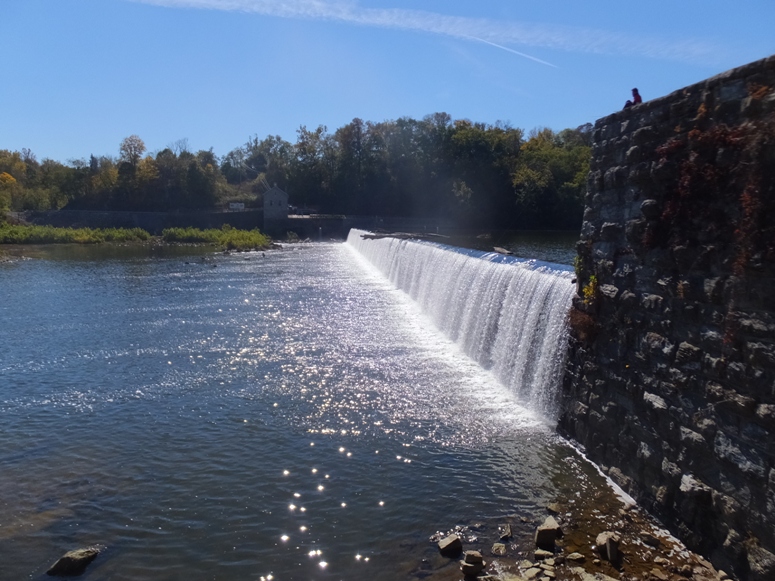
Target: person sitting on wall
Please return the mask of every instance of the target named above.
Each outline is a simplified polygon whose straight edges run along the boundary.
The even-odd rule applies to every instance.
[[[632,91],[633,100],[627,100],[625,104],[624,109],[628,108],[635,105],[642,103],[642,99],[637,88],[633,88]]]

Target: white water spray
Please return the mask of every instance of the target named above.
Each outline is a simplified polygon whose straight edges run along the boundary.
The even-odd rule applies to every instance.
[[[547,417],[555,417],[561,376],[566,356],[568,335],[567,316],[575,288],[571,281],[573,274],[560,265],[508,258],[497,254],[454,248],[433,243],[386,238],[378,239],[362,239],[364,231],[352,229],[346,242],[366,258],[398,288],[415,300],[441,331],[458,344],[466,354],[495,375],[499,381],[512,389],[525,406]]]

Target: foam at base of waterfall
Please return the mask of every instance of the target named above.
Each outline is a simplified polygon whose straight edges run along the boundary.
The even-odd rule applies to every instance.
[[[445,335],[458,344],[465,353],[510,389],[525,406],[547,417],[555,417],[562,371],[566,357],[568,336],[567,317],[575,287],[571,281],[573,274],[567,267],[427,242],[392,238],[364,239],[366,232],[352,229],[346,242],[363,256],[398,288],[410,296]]]

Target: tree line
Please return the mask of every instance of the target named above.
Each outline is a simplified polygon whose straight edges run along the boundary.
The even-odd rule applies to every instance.
[[[356,119],[331,133],[322,125],[313,130],[300,126],[294,144],[278,136],[254,137],[220,158],[210,149],[190,152],[185,139],[149,155],[142,139],[133,134],[120,143],[118,156],[93,156],[61,163],[50,159],[39,161],[30,150],[14,151],[0,150],[0,210],[28,210],[67,209],[166,211],[213,209],[238,200],[249,206],[260,206],[262,193],[273,183],[289,193],[290,203],[320,213],[411,217],[445,220],[461,226],[485,226],[497,228],[576,228],[581,224],[590,154],[591,124],[558,132],[544,128],[526,132],[502,123],[488,124],[452,119],[447,113],[437,113],[418,120],[407,118],[376,123]]]

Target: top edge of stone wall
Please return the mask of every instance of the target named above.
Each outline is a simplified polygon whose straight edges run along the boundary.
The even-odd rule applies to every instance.
[[[678,89],[666,95],[647,100],[630,108],[620,110],[600,118],[593,125],[597,128],[628,118],[635,112],[642,114],[657,109],[675,101],[681,96],[713,89],[717,86],[724,84],[737,78],[744,79],[755,73],[770,70],[775,71],[775,54],[723,72],[694,84]]]

